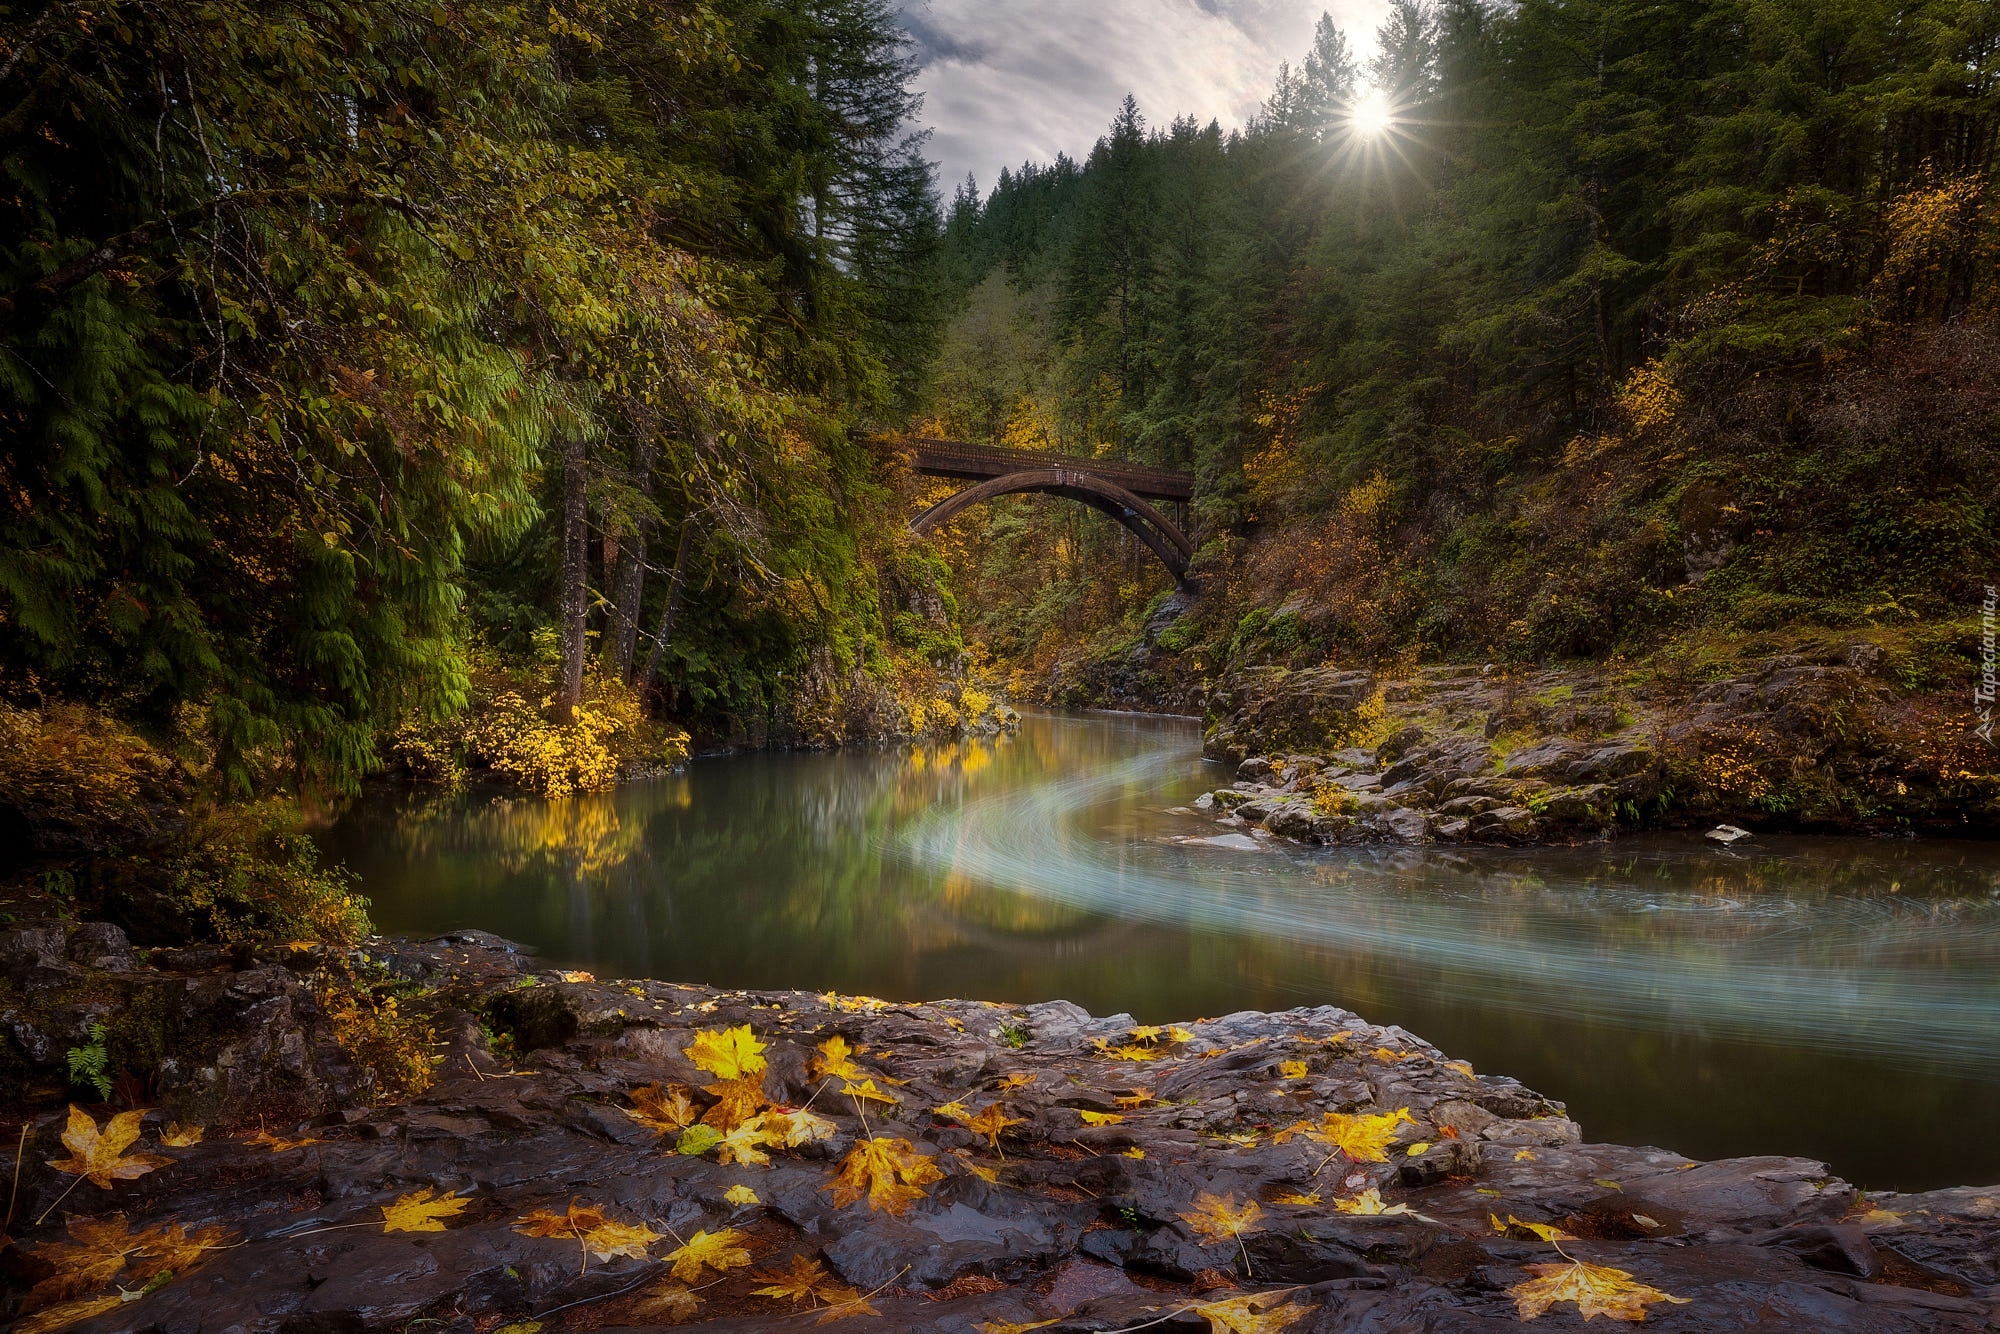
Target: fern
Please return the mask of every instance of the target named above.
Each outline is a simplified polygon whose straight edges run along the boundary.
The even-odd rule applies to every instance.
[[[101,1023],[92,1023],[88,1030],[88,1044],[83,1047],[68,1049],[67,1056],[70,1083],[79,1086],[87,1085],[95,1089],[102,1100],[109,1100],[112,1093],[112,1080],[109,1070],[109,1055],[106,1045],[106,1031]]]

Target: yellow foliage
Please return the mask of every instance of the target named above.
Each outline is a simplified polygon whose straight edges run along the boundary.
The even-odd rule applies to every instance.
[[[1585,1321],[1601,1314],[1615,1321],[1641,1323],[1646,1319],[1645,1306],[1657,1303],[1687,1304],[1690,1299],[1677,1297],[1633,1280],[1628,1271],[1580,1262],[1564,1264],[1539,1264],[1523,1266],[1534,1277],[1505,1290],[1514,1298],[1520,1320],[1537,1319],[1557,1303],[1574,1302]]]
[[[1262,1207],[1252,1198],[1238,1207],[1233,1193],[1223,1197],[1204,1192],[1198,1196],[1192,1209],[1177,1214],[1205,1243],[1211,1244],[1228,1239],[1240,1239],[1244,1236],[1261,1230]]]
[[[719,1273],[750,1264],[750,1252],[741,1245],[745,1235],[736,1229],[725,1228],[716,1233],[697,1231],[681,1246],[666,1256],[675,1278],[690,1284],[698,1281],[706,1269]]]
[[[438,1192],[437,1188],[428,1186],[400,1197],[393,1204],[383,1206],[383,1232],[441,1232],[447,1230],[443,1219],[458,1216],[470,1202],[467,1198]]]
[[[710,1030],[697,1033],[692,1044],[683,1050],[683,1054],[697,1067],[726,1081],[760,1073],[767,1067],[764,1055],[765,1045],[756,1038],[748,1024],[725,1030]]]
[[[329,1021],[335,1042],[357,1066],[375,1075],[377,1097],[415,1096],[431,1086],[435,1079],[437,1034],[428,1019],[403,1013],[395,996],[378,997],[352,987],[329,985],[321,989],[318,1000]]]
[[[919,1153],[908,1139],[873,1137],[858,1142],[842,1163],[833,1184],[825,1188],[833,1193],[835,1207],[844,1207],[866,1198],[870,1209],[900,1215],[924,1195],[923,1186],[944,1176],[932,1159]]]
[[[1642,432],[1670,423],[1682,405],[1682,397],[1669,367],[1657,358],[1631,371],[1617,392],[1617,401],[1637,431]]]
[[[0,792],[34,824],[60,827],[72,832],[103,830],[128,834],[143,832],[152,823],[145,798],[159,789],[177,785],[176,765],[132,732],[105,715],[83,706],[56,703],[37,709],[20,709],[0,702]]]
[[[143,1112],[135,1110],[115,1114],[101,1130],[90,1115],[72,1103],[61,1141],[70,1152],[68,1159],[50,1160],[49,1165],[64,1173],[85,1177],[100,1188],[111,1189],[115,1180],[131,1180],[173,1163],[172,1159],[157,1154],[127,1152],[138,1139]]]

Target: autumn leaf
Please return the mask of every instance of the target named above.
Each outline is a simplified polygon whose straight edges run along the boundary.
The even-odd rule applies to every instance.
[[[740,1183],[729,1188],[723,1195],[725,1202],[738,1207],[762,1204],[761,1200],[753,1188]]]
[[[997,1183],[998,1177],[998,1169],[991,1168],[972,1161],[961,1159],[961,1164],[970,1173],[989,1183]]]
[[[1273,1196],[1273,1202],[1296,1207],[1318,1207],[1322,1202],[1323,1197],[1320,1191],[1302,1193],[1298,1192],[1284,1192]]]
[[[853,1050],[842,1036],[834,1035],[818,1046],[819,1055],[809,1061],[808,1074],[815,1079],[838,1078],[844,1080],[857,1080],[864,1077],[865,1072],[851,1061]]]
[[[100,1131],[92,1116],[71,1103],[67,1123],[60,1140],[70,1151],[70,1158],[48,1161],[58,1171],[85,1178],[101,1188],[109,1190],[115,1180],[133,1180],[174,1162],[163,1155],[127,1152],[139,1137],[143,1111],[133,1110],[115,1114]]]
[[[725,1132],[733,1130],[754,1118],[768,1103],[763,1088],[763,1075],[750,1074],[737,1078],[726,1079],[716,1084],[704,1086],[704,1091],[718,1100],[702,1115],[702,1122]]]
[[[756,1039],[748,1024],[725,1030],[699,1032],[683,1053],[694,1065],[725,1082],[763,1073],[766,1066],[764,1055],[765,1045]]]
[[[1130,1044],[1107,1048],[1104,1053],[1112,1059],[1128,1061],[1149,1061],[1159,1059],[1162,1054],[1157,1048]]]
[[[642,1224],[625,1224],[608,1221],[582,1232],[582,1243],[590,1255],[600,1260],[621,1256],[643,1260],[648,1258],[650,1246],[664,1235],[653,1231]]]
[[[764,1148],[781,1142],[781,1138],[773,1133],[765,1126],[762,1116],[751,1120],[725,1133],[717,1146],[719,1162],[724,1164],[735,1163],[760,1166],[769,1165],[769,1155],[763,1152]]]
[[[857,1104],[863,1101],[874,1101],[893,1107],[899,1106],[898,1100],[893,1096],[877,1088],[873,1079],[869,1078],[859,1083],[847,1082],[842,1085],[840,1093],[856,1100]]]
[[[426,1186],[418,1191],[400,1196],[393,1204],[383,1206],[383,1232],[441,1232],[447,1230],[442,1219],[457,1216],[470,1202],[469,1198],[446,1193],[440,1195],[435,1187]]]
[[[1526,1161],[1532,1161],[1536,1160],[1536,1156],[1532,1149],[1527,1148],[1523,1148],[1516,1151],[1512,1159],[1517,1162]]]
[[[1377,1046],[1371,1054],[1378,1060],[1394,1063],[1416,1058],[1417,1054],[1390,1049],[1382,1046]]]
[[[717,1146],[724,1138],[723,1133],[712,1126],[706,1125],[694,1125],[683,1132],[676,1143],[676,1153],[686,1156],[700,1156]]]
[[[1177,1215],[1209,1245],[1229,1239],[1239,1240],[1247,1234],[1262,1230],[1259,1220],[1263,1211],[1254,1199],[1248,1200],[1240,1207],[1236,1205],[1234,1192],[1223,1198],[1205,1192],[1197,1197],[1193,1208]]]
[[[1321,1124],[1316,1126],[1309,1122],[1299,1122],[1274,1137],[1281,1143],[1292,1134],[1299,1133],[1315,1141],[1333,1146],[1357,1162],[1386,1162],[1388,1148],[1393,1142],[1397,1127],[1403,1123],[1415,1123],[1405,1107],[1393,1113],[1377,1114],[1346,1114],[1330,1112],[1324,1114]]]
[[[1405,1150],[1407,1157],[1417,1157],[1428,1151],[1433,1145],[1428,1141],[1418,1141],[1409,1145]]]
[[[1154,1100],[1153,1090],[1146,1088],[1136,1088],[1130,1094],[1116,1096],[1114,1100],[1116,1106],[1129,1110],[1136,1109]]]
[[[1114,1113],[1105,1113],[1086,1110],[1079,1110],[1079,1117],[1087,1126],[1104,1126],[1120,1124],[1125,1119],[1122,1115]]]
[[[1495,1215],[1489,1213],[1489,1221],[1497,1234],[1514,1236],[1521,1239],[1536,1238],[1549,1243],[1576,1239],[1574,1236],[1553,1225],[1528,1222],[1519,1219],[1510,1213],[1504,1223]]]
[[[106,1286],[122,1276],[139,1286],[164,1271],[184,1273],[200,1264],[207,1252],[233,1245],[237,1236],[221,1226],[204,1227],[190,1235],[176,1222],[132,1232],[122,1213],[99,1218],[70,1217],[65,1224],[69,1241],[45,1243],[34,1248],[35,1258],[55,1268],[55,1272],[35,1285],[25,1299],[28,1310],[66,1302]]]
[[[319,1138],[308,1136],[297,1139],[292,1139],[271,1134],[261,1129],[260,1132],[244,1141],[246,1145],[267,1148],[274,1153],[288,1151],[319,1144],[325,1142]]]
[[[752,1272],[751,1279],[767,1285],[753,1290],[751,1294],[777,1300],[787,1300],[797,1305],[813,1299],[815,1289],[826,1282],[829,1276],[819,1261],[795,1253],[790,1259],[788,1270],[764,1270]]]
[[[954,1100],[937,1106],[932,1112],[935,1117],[962,1123],[971,1116],[969,1109],[960,1101]]]
[[[560,1237],[580,1238],[584,1232],[604,1224],[608,1221],[600,1209],[593,1205],[582,1205],[572,1202],[565,1213],[558,1214],[546,1209],[538,1209],[518,1219],[513,1230],[522,1235],[541,1238]]]
[[[46,1307],[22,1318],[10,1327],[10,1334],[46,1334],[118,1308],[125,1301],[121,1294],[113,1294]]]
[[[835,1285],[828,1285],[817,1290],[817,1295],[830,1304],[814,1323],[822,1325],[854,1316],[866,1315],[880,1317],[880,1312],[872,1306],[868,1296],[853,1288]]]
[[[1372,1216],[1383,1215],[1414,1215],[1414,1211],[1405,1203],[1385,1206],[1378,1187],[1371,1187],[1351,1199],[1335,1199],[1334,1204],[1339,1213]]]
[[[1150,1044],[1156,1042],[1163,1031],[1162,1027],[1149,1025],[1141,1025],[1130,1030],[1130,1039],[1135,1042]]]
[[[1301,1060],[1288,1060],[1280,1063],[1279,1069],[1281,1077],[1287,1079],[1299,1079],[1307,1077],[1308,1071],[1307,1063]]]
[[[1124,1150],[1122,1156],[1137,1160],[1143,1160],[1147,1157],[1144,1150],[1136,1146],[1132,1146]]]
[[[1057,1323],[1062,1317],[1055,1317],[1045,1320],[1025,1323],[993,1321],[982,1322],[974,1326],[978,1334],[1022,1334]]]
[[[803,1144],[832,1138],[837,1129],[831,1121],[805,1110],[774,1109],[765,1112],[762,1119],[765,1126],[784,1148],[796,1148]]]
[[[1034,1082],[1037,1076],[1035,1072],[1025,1072],[1023,1073],[1011,1073],[1001,1077],[998,1082],[998,1088],[1002,1091],[1011,1091],[1023,1088]]]
[[[668,1325],[681,1323],[693,1317],[702,1301],[683,1284],[664,1282],[639,1295],[632,1309],[635,1314],[651,1322]]]
[[[843,1207],[866,1198],[870,1209],[902,1215],[912,1203],[924,1197],[923,1185],[941,1179],[943,1174],[932,1159],[917,1152],[908,1139],[873,1137],[858,1142],[843,1161],[833,1183],[824,1189],[832,1191],[836,1207]]]
[[[750,1252],[740,1244],[744,1239],[744,1234],[736,1229],[725,1228],[717,1232],[697,1231],[681,1246],[665,1256],[675,1278],[690,1284],[697,1282],[706,1268],[719,1273],[749,1264],[751,1260]]]
[[[1676,1297],[1635,1281],[1628,1271],[1575,1261],[1565,1264],[1538,1264],[1524,1266],[1526,1272],[1536,1276],[1505,1290],[1515,1301],[1520,1320],[1534,1320],[1561,1302],[1574,1302],[1585,1321],[1601,1314],[1613,1320],[1635,1323],[1644,1322],[1646,1305],[1662,1302],[1686,1305],[1691,1299]]]
[[[1315,1308],[1292,1304],[1290,1290],[1280,1293],[1251,1294],[1218,1302],[1196,1305],[1193,1310],[1210,1321],[1210,1334],[1279,1334]],[[1273,1304],[1279,1296],[1284,1298],[1283,1303]]]
[[[177,1122],[171,1122],[160,1131],[159,1140],[163,1147],[186,1148],[200,1144],[204,1140],[205,1130],[199,1125],[183,1127]]]
[[[1184,1044],[1194,1041],[1196,1034],[1182,1026],[1173,1026],[1167,1030],[1167,1035],[1171,1042],[1178,1044]]]
[[[631,1091],[632,1108],[622,1109],[630,1118],[662,1134],[679,1133],[700,1120],[700,1110],[693,1102],[690,1090],[679,1084],[664,1086],[655,1082]]]
[[[229,1248],[239,1243],[239,1235],[220,1225],[204,1226],[189,1234],[178,1222],[149,1228],[136,1235],[137,1249],[129,1258],[132,1278],[143,1283],[168,1270],[179,1276],[200,1265],[208,1252]]]
[[[1023,1119],[1008,1117],[997,1101],[990,1105],[977,1115],[964,1121],[966,1128],[988,1139],[990,1147],[999,1150],[999,1135],[1009,1127],[1026,1123]]]
[[[586,983],[595,981],[594,975],[587,971],[573,970],[558,971],[558,977],[565,983]]]

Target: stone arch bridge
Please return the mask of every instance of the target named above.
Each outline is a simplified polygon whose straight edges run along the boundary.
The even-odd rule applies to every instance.
[[[1183,515],[1194,490],[1191,476],[1171,470],[1058,454],[986,447],[932,438],[921,438],[894,445],[909,456],[912,470],[921,475],[969,481],[975,484],[940,501],[912,519],[911,530],[921,534],[951,520],[966,509],[1003,494],[1036,493],[1064,496],[1099,510],[1130,530],[1172,573],[1177,583],[1184,583],[1195,546],[1185,532],[1185,519],[1171,519],[1152,502],[1166,502]]]

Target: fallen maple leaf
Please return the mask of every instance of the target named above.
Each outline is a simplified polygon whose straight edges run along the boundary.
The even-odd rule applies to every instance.
[[[1294,1133],[1302,1133],[1308,1138],[1335,1147],[1357,1162],[1385,1162],[1398,1125],[1415,1121],[1405,1107],[1393,1113],[1359,1114],[1325,1113],[1318,1127],[1309,1122],[1298,1123],[1275,1136],[1280,1142]]]
[[[795,1148],[803,1144],[832,1138],[837,1129],[831,1121],[805,1110],[772,1109],[763,1114],[764,1124],[785,1148]]]
[[[1179,1217],[1209,1245],[1228,1239],[1240,1240],[1244,1235],[1262,1230],[1259,1220],[1263,1211],[1254,1198],[1237,1207],[1234,1192],[1224,1198],[1205,1192],[1198,1196],[1192,1209],[1178,1213]]]
[[[877,1088],[873,1079],[869,1078],[859,1083],[847,1082],[842,1085],[840,1092],[858,1102],[865,1101],[873,1101],[882,1103],[892,1107],[899,1106],[898,1100],[893,1096]]]
[[[960,1101],[954,1100],[934,1108],[933,1116],[954,1121],[963,1122],[971,1116],[969,1109]]]
[[[1037,1077],[1035,1072],[1013,1073],[1002,1076],[998,1082],[998,1088],[1003,1091],[1011,1091],[1025,1087],[1033,1082]]]
[[[819,1045],[818,1050],[820,1054],[809,1061],[808,1074],[815,1079],[839,1078],[845,1080],[856,1080],[864,1077],[865,1072],[850,1059],[854,1052],[843,1037],[835,1035]]]
[[[1385,1206],[1378,1187],[1371,1187],[1351,1199],[1335,1199],[1334,1204],[1339,1213],[1373,1216],[1378,1215],[1411,1215],[1415,1212],[1405,1203]]]
[[[1116,1106],[1130,1110],[1138,1108],[1155,1099],[1151,1088],[1135,1088],[1130,1094],[1115,1096],[1114,1101]]]
[[[133,1110],[115,1114],[101,1131],[91,1116],[72,1103],[60,1142],[71,1151],[68,1159],[49,1160],[49,1165],[62,1172],[83,1177],[103,1189],[111,1189],[114,1180],[133,1180],[174,1162],[159,1154],[127,1152],[139,1136],[143,1111]]]
[[[273,1152],[284,1152],[319,1144],[325,1142],[319,1138],[308,1136],[297,1139],[291,1139],[271,1134],[267,1131],[261,1130],[255,1135],[250,1137],[244,1141],[246,1145],[268,1148]]]
[[[1184,1044],[1193,1041],[1196,1035],[1192,1031],[1180,1026],[1173,1026],[1167,1030],[1167,1036],[1173,1043]]]
[[[1538,1264],[1523,1266],[1527,1273],[1537,1276],[1505,1290],[1515,1301],[1520,1320],[1535,1320],[1559,1302],[1574,1302],[1585,1321],[1600,1315],[1619,1321],[1639,1323],[1646,1319],[1645,1306],[1655,1303],[1687,1304],[1691,1299],[1676,1297],[1634,1280],[1628,1271],[1573,1260],[1567,1264]]]
[[[702,1300],[684,1285],[668,1281],[661,1283],[639,1295],[633,1307],[634,1313],[649,1320],[668,1325],[684,1322],[694,1315]]]
[[[771,1132],[760,1116],[746,1122],[725,1133],[717,1146],[718,1161],[724,1164],[735,1163],[760,1166],[768,1165],[770,1160],[763,1148],[782,1143],[782,1137]]]
[[[164,1271],[183,1273],[199,1265],[207,1252],[235,1244],[236,1236],[221,1226],[209,1226],[189,1235],[179,1223],[160,1224],[134,1234],[122,1213],[115,1213],[102,1218],[70,1217],[65,1224],[69,1241],[45,1243],[34,1248],[33,1255],[57,1271],[36,1284],[28,1294],[23,1309],[34,1309],[78,1298],[123,1276],[138,1286]]]
[[[1280,1063],[1279,1070],[1282,1078],[1291,1079],[1298,1079],[1305,1078],[1308,1073],[1307,1063],[1301,1060],[1288,1060]]]
[[[665,1256],[675,1278],[690,1284],[700,1279],[705,1268],[719,1273],[749,1264],[751,1260],[750,1252],[741,1245],[745,1235],[733,1228],[725,1228],[717,1232],[697,1231],[681,1246]]]
[[[756,1039],[748,1024],[733,1028],[698,1032],[689,1047],[683,1049],[683,1054],[696,1066],[726,1082],[761,1073],[767,1067],[764,1055],[765,1045]]]
[[[113,1294],[46,1307],[22,1318],[10,1327],[10,1334],[47,1334],[117,1308],[126,1300],[120,1293]]]
[[[590,1255],[600,1260],[621,1256],[643,1260],[648,1258],[650,1246],[665,1234],[657,1233],[642,1224],[624,1224],[613,1221],[607,1221],[582,1233],[581,1241]],[[680,1274],[677,1266],[675,1271],[677,1278]]]
[[[1251,1294],[1218,1302],[1196,1305],[1193,1310],[1210,1321],[1210,1334],[1279,1334],[1315,1308],[1291,1303],[1291,1289],[1280,1293]],[[1283,1304],[1270,1305],[1278,1297],[1284,1297]]]
[[[160,1143],[165,1147],[183,1148],[192,1147],[201,1143],[205,1134],[204,1128],[198,1125],[183,1127],[177,1122],[170,1122],[159,1134]]]
[[[880,1312],[872,1306],[869,1297],[873,1294],[863,1294],[854,1288],[835,1285],[828,1285],[817,1290],[817,1294],[829,1304],[814,1323],[822,1325],[854,1316],[868,1315],[880,1317]]]
[[[874,1137],[858,1142],[842,1162],[833,1184],[823,1188],[832,1191],[836,1207],[844,1207],[865,1198],[871,1210],[881,1210],[896,1215],[904,1214],[912,1203],[924,1197],[923,1185],[941,1179],[943,1174],[932,1159],[917,1152],[908,1139]]]
[[[761,1200],[753,1188],[740,1183],[729,1188],[723,1195],[725,1202],[735,1206],[761,1205]]]
[[[393,1204],[383,1206],[383,1232],[441,1232],[447,1230],[442,1219],[457,1216],[471,1201],[467,1198],[447,1193],[439,1194],[436,1187],[426,1186],[418,1191],[401,1196]]]
[[[1132,1146],[1124,1150],[1122,1155],[1135,1160],[1143,1160],[1147,1157],[1144,1150],[1136,1146]]]
[[[1087,1126],[1104,1126],[1120,1124],[1125,1119],[1122,1115],[1114,1113],[1105,1113],[1086,1110],[1079,1110],[1079,1116]]]
[[[1285,1192],[1273,1196],[1273,1202],[1298,1207],[1318,1207],[1322,1202],[1323,1197],[1321,1192]]]
[[[718,1100],[702,1115],[702,1122],[725,1132],[733,1130],[752,1120],[768,1103],[763,1087],[763,1076],[759,1073],[724,1080],[716,1084],[704,1086],[704,1091]]]
[[[1160,1026],[1142,1025],[1130,1029],[1130,1039],[1135,1042],[1150,1044],[1156,1042],[1163,1030]]]
[[[580,1238],[584,1232],[604,1224],[608,1221],[598,1206],[582,1205],[572,1201],[565,1213],[558,1214],[546,1209],[538,1209],[518,1219],[513,1230],[522,1235],[541,1238],[560,1237]]]
[[[1130,1061],[1149,1061],[1159,1059],[1162,1054],[1157,1048],[1130,1044],[1107,1048],[1104,1053],[1112,1059]]]
[[[1532,1161],[1536,1160],[1536,1156],[1532,1149],[1527,1148],[1523,1148],[1516,1151],[1512,1159],[1517,1162],[1526,1161]]]
[[[595,981],[594,975],[587,971],[573,970],[558,971],[558,978],[567,983],[586,983]]]
[[[690,1127],[680,1135],[676,1143],[676,1153],[686,1156],[700,1156],[721,1143],[724,1137],[722,1132],[709,1125],[698,1124]]]
[[[1008,1117],[999,1103],[995,1101],[976,1116],[965,1119],[964,1125],[974,1133],[987,1137],[990,1147],[999,1151],[999,1135],[1006,1129],[1015,1125],[1025,1124],[1024,1119]]]
[[[700,1120],[700,1110],[693,1101],[689,1089],[679,1084],[664,1086],[655,1082],[631,1091],[632,1108],[622,1109],[628,1117],[662,1134],[679,1133]]]
[[[765,1283],[764,1287],[753,1289],[752,1294],[776,1300],[790,1300],[795,1306],[814,1298],[816,1288],[825,1283],[829,1276],[820,1262],[796,1253],[790,1259],[789,1270],[765,1270],[752,1272],[751,1279]]]
[[[1022,1334],[1057,1323],[1061,1316],[1033,1322],[1007,1322],[995,1321],[981,1322],[974,1327],[978,1334]]]
[[[1497,1234],[1536,1238],[1551,1243],[1576,1239],[1574,1236],[1553,1225],[1529,1222],[1519,1219],[1510,1213],[1504,1223],[1495,1214],[1489,1214],[1489,1221]]]

